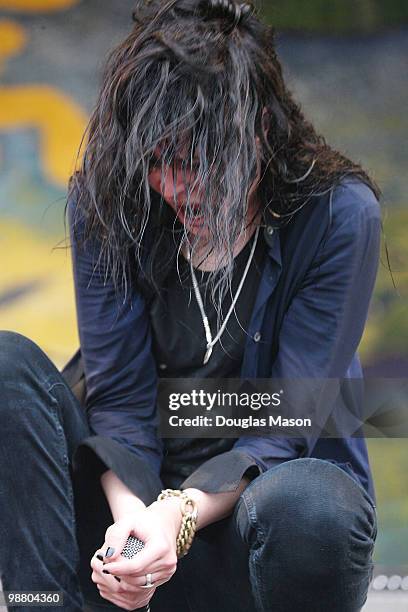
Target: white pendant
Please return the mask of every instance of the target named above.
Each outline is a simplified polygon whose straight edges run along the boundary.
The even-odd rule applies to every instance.
[[[213,347],[211,346],[209,346],[206,351],[203,364],[207,364],[209,360],[212,353]]]

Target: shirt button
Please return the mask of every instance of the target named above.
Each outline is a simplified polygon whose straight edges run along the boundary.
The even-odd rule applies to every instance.
[[[160,365],[159,363],[159,367],[162,371],[163,370],[167,369],[167,364],[163,363],[161,363]]]
[[[267,226],[266,230],[268,234],[268,235],[272,235],[274,231],[274,228],[271,226]]]
[[[253,338],[255,342],[259,342],[261,338],[261,334],[259,331],[255,333]]]

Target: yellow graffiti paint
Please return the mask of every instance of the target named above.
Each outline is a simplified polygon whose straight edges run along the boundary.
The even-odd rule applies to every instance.
[[[69,177],[74,170],[77,151],[87,122],[87,118],[81,107],[65,94],[50,86],[44,85],[22,85],[0,89],[0,130],[12,130],[24,128],[35,128],[39,135],[39,152],[42,164],[47,180],[65,189]]]
[[[42,12],[56,11],[70,8],[79,3],[79,0],[0,0],[0,9],[3,9],[13,11],[27,12],[31,13]]]
[[[2,62],[10,57],[20,53],[25,46],[27,39],[24,28],[14,21],[2,19],[0,22],[0,62]]]
[[[2,266],[2,272],[0,276],[0,297],[14,288],[30,282],[38,282],[38,286],[9,304],[0,306],[0,328],[19,332],[29,337],[39,344],[58,366],[62,367],[79,345],[78,342],[70,250],[52,250],[59,239],[42,238],[36,235],[26,227],[17,223],[0,220],[0,247]]]

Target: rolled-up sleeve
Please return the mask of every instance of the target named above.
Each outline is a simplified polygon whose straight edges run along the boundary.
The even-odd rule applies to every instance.
[[[77,449],[74,458],[74,469],[94,469],[97,476],[107,469],[114,469],[125,483],[146,502],[150,502],[160,483],[159,478],[163,452],[162,440],[157,436],[158,418],[156,406],[157,384],[157,372],[151,349],[149,321],[143,297],[130,285],[125,296],[116,291],[103,264],[99,244],[97,240],[83,242],[83,223],[76,207],[76,201],[74,196],[68,203],[68,215],[70,231],[78,328],[86,382],[86,409],[92,437],[83,440]]]
[[[236,490],[244,476],[250,480],[256,478],[262,471],[260,467],[252,456],[244,450],[234,449],[230,450],[217,455],[205,461],[188,476],[180,485],[180,489],[195,488],[210,493],[226,492]]]
[[[285,315],[279,334],[279,348],[271,372],[271,379],[318,379],[322,381],[333,379],[344,379],[361,340],[378,269],[381,228],[381,211],[378,201],[371,190],[361,183],[351,182],[337,188],[333,194],[330,228]],[[215,492],[216,485],[220,485],[219,474],[224,474],[223,490],[235,490],[239,483],[238,477],[248,469],[250,475],[263,472],[280,463],[303,456],[311,456],[319,436],[302,437],[254,436],[246,435],[237,439],[231,451],[205,462],[183,483],[183,487],[197,487],[209,492]],[[323,426],[334,407],[335,397],[331,398],[329,392],[320,396],[313,404],[305,405],[305,410],[311,409]]]

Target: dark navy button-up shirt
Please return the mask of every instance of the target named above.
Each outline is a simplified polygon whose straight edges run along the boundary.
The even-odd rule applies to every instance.
[[[271,213],[266,213],[264,235],[268,248],[250,322],[241,369],[241,378],[294,378],[343,379],[363,377],[357,350],[362,336],[378,267],[381,224],[380,206],[372,191],[358,179],[347,179],[329,193],[312,198],[286,225],[279,224]],[[156,497],[163,456],[163,442],[157,435],[158,417],[156,405],[158,374],[152,351],[150,324],[146,298],[134,284],[125,301],[119,301],[100,261],[97,239],[80,248],[77,239],[81,231],[80,215],[75,213],[76,200],[74,196],[68,203],[79,336],[87,389],[86,405],[92,436],[82,441],[74,456],[74,469],[112,469],[146,503],[151,503]],[[361,437],[327,438],[288,438],[244,435],[236,440],[231,450],[206,460],[181,484],[180,488],[194,487],[210,492],[235,490],[244,474],[254,477],[279,463],[301,457],[314,457],[332,461],[364,487],[375,503],[375,494],[365,439]],[[362,399],[346,392],[341,400],[346,411]],[[160,228],[153,225],[146,232],[147,245],[154,242]],[[315,408],[330,415],[330,404]]]

